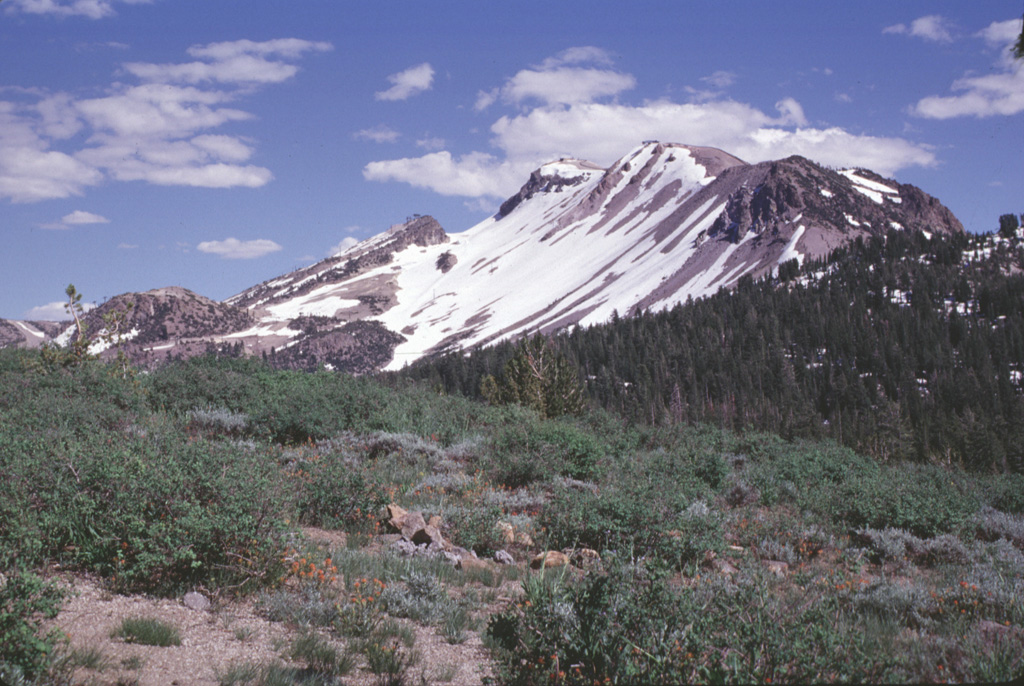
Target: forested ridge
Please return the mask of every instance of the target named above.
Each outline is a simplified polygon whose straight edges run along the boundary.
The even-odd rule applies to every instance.
[[[661,311],[614,317],[608,324],[577,328],[551,337],[551,343],[577,367],[591,403],[647,423],[704,422],[731,429],[758,428],[788,437],[830,437],[880,459],[913,459],[958,464],[977,470],[1024,471],[1024,399],[1021,376],[1024,366],[1024,241],[1012,214],[1013,220],[998,233],[945,237],[895,230],[884,236],[855,242],[814,263],[785,263],[776,275],[759,280],[743,279],[736,289]],[[443,391],[477,397],[485,375],[499,376],[514,350],[513,342],[419,362],[402,371],[402,376],[426,380]]]

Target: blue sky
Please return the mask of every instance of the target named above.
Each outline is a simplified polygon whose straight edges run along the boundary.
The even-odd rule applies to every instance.
[[[1021,26],[1021,1],[686,2],[663,1],[351,2],[336,0],[0,0],[0,231],[2,235],[0,318],[63,318],[58,304],[69,282],[95,303],[121,293],[178,285],[218,300],[329,255],[340,246],[374,235],[414,214],[433,214],[450,233],[465,230],[485,218],[542,163],[570,154],[607,166],[645,139],[715,146],[753,162],[799,154],[832,166],[862,166],[926,190],[948,205],[970,231],[994,230],[1000,214],[1024,212],[1024,68],[1006,50]]]

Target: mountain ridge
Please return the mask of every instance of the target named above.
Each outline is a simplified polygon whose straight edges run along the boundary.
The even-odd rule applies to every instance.
[[[942,234],[963,233],[962,224],[937,199],[910,185],[900,184],[866,170],[831,170],[798,156],[753,165],[715,148],[646,141],[607,168],[570,157],[540,166],[494,215],[463,232],[449,233],[432,217],[418,215],[329,258],[246,289],[214,306],[185,293],[165,291],[161,307],[171,313],[170,299],[207,312],[177,317],[158,344],[151,333],[153,307],[144,308],[151,318],[128,327],[137,334],[121,343],[131,357],[148,361],[227,347],[248,355],[267,355],[279,364],[308,369],[325,367],[360,373],[382,368],[396,369],[423,356],[482,345],[536,331],[548,332],[576,324],[589,324],[650,308],[656,310],[734,286],[744,275],[758,278],[790,260],[816,259],[856,238],[883,234],[891,227]],[[99,312],[87,314],[91,335],[100,332]],[[27,328],[10,323],[4,328],[9,340]]]

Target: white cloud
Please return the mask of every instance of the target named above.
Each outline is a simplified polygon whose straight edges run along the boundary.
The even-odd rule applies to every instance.
[[[445,195],[503,198],[514,193],[533,169],[565,153],[608,166],[643,140],[650,139],[718,147],[752,163],[799,154],[823,164],[835,166],[863,166],[888,176],[907,166],[932,166],[936,158],[929,148],[902,139],[851,134],[839,128],[810,128],[800,103],[789,97],[777,103],[774,117],[750,105],[729,100],[682,104],[664,100],[635,105],[587,103],[561,107],[539,107],[517,116],[502,116],[492,126],[492,143],[503,155],[475,152],[457,157],[445,150],[420,157],[371,162],[362,171],[367,180],[404,182]]]
[[[204,46],[193,46],[187,51],[190,55],[208,60],[177,64],[128,63],[123,66],[129,72],[143,80],[161,83],[180,82],[194,84],[205,82],[215,82],[245,84],[262,84],[277,83],[287,80],[297,73],[299,67],[269,56],[276,56],[287,59],[296,59],[306,52],[322,52],[334,49],[330,43],[309,41],[291,38],[257,42],[246,40],[208,44]]]
[[[564,50],[557,55],[546,59],[538,67],[544,70],[557,68],[569,64],[589,63],[597,65],[610,66],[613,62],[611,55],[604,49],[594,46],[576,46]]]
[[[77,210],[68,214],[61,218],[61,222],[68,225],[81,225],[86,224],[109,223],[108,219],[102,216],[82,210]]]
[[[537,100],[546,105],[571,105],[592,102],[597,99],[615,95],[635,87],[636,82],[633,76],[605,68],[611,65],[612,59],[606,51],[592,46],[582,46],[568,49],[534,67],[520,71],[510,78],[499,88],[479,92],[474,107],[478,111],[484,110],[499,99],[509,104],[519,104],[525,101]]]
[[[700,80],[716,88],[725,88],[733,84],[736,78],[736,74],[732,72],[722,70],[718,70],[707,76],[701,78]]]
[[[322,52],[333,48],[329,43],[289,38],[258,42],[243,40],[194,46],[187,51],[200,61],[183,64],[159,65],[140,63],[125,64],[125,69],[145,82],[135,85],[115,83],[104,96],[77,100],[70,95],[28,88],[6,90],[35,103],[0,101],[0,196],[20,203],[77,195],[106,178],[121,181],[140,180],[159,185],[180,185],[218,188],[263,186],[274,177],[268,168],[243,164],[253,156],[253,150],[243,137],[211,131],[231,124],[251,120],[254,115],[229,104],[251,93],[259,85],[279,82],[293,76],[298,68],[287,62],[310,52]],[[87,142],[73,150],[70,141],[78,134]]]
[[[328,254],[330,256],[334,256],[339,254],[358,244],[360,240],[352,236],[347,236],[334,246],[329,249]]]
[[[430,189],[443,195],[456,196],[503,196],[523,182],[524,174],[529,173],[533,163],[501,161],[489,154],[474,152],[455,160],[449,151],[440,151],[416,158],[371,162],[364,167],[363,174],[367,180],[382,181],[398,181],[408,183],[415,187]]]
[[[426,137],[428,138],[420,139],[415,142],[416,146],[431,151],[441,150],[445,147],[446,142],[443,138],[435,137]]]
[[[559,104],[571,105],[591,102],[601,97],[612,96],[636,86],[633,76],[608,70],[571,67],[561,67],[544,71],[522,70],[510,79],[501,90],[502,97],[506,102],[519,103],[529,99],[536,99],[548,105]]]
[[[953,38],[952,31],[952,22],[939,15],[928,15],[916,19],[908,26],[901,23],[883,28],[883,33],[898,34],[903,34],[921,38],[933,42],[952,42]]]
[[[955,94],[942,96],[936,95],[923,98],[910,109],[912,113],[921,117],[935,119],[946,119],[967,116],[981,117],[1014,115],[1024,111],[1024,69],[1021,62],[1012,57],[1010,50],[1021,30],[1021,20],[994,22],[977,34],[992,47],[1001,49],[994,73],[981,76],[966,76],[953,82],[950,88]]]
[[[97,184],[102,180],[102,173],[63,152],[50,150],[50,142],[44,134],[47,128],[46,118],[38,108],[8,101],[0,101],[0,197],[6,197],[15,202],[27,202],[81,195],[85,187]]]
[[[380,100],[391,101],[404,100],[431,88],[435,71],[429,63],[422,63],[387,77],[389,82],[393,84],[391,88],[375,93],[375,99]]]
[[[9,0],[9,4],[6,8],[8,13],[19,11],[32,14],[51,14],[59,16],[82,16],[93,19],[97,19],[114,15],[115,13],[113,6],[117,0]],[[127,4],[145,4],[151,0],[119,0]]]
[[[1018,19],[1012,19],[1004,21],[994,22],[984,29],[978,32],[977,36],[983,38],[992,48],[1006,48],[1007,53],[1019,36],[1021,31],[1022,20]],[[1012,59],[1008,54],[1003,56]]]
[[[271,240],[265,239],[259,239],[247,241],[241,241],[233,237],[220,241],[205,241],[200,243],[195,247],[201,252],[214,254],[226,259],[252,259],[261,257],[281,250],[282,246]]]
[[[353,134],[353,138],[372,141],[378,143],[392,143],[398,140],[400,133],[383,124],[368,129],[363,129]]]
[[[78,101],[76,108],[84,119],[97,131],[123,137],[151,136],[162,137],[182,137],[195,131],[216,127],[228,122],[251,119],[251,114],[235,109],[216,106],[230,99],[227,93],[161,84],[145,84],[121,89],[119,93],[104,97]]]
[[[646,139],[721,148],[751,163],[800,155],[823,164],[840,167],[860,166],[888,176],[908,166],[932,166],[937,162],[931,148],[904,139],[853,134],[837,127],[811,127],[801,104],[791,96],[780,100],[772,114],[707,90],[696,102],[678,103],[666,99],[635,104],[601,101],[635,86],[634,76],[613,70],[611,55],[597,47],[571,48],[509,78],[500,88],[479,92],[475,108],[480,111],[500,101],[523,109],[498,118],[491,126],[493,152],[475,151],[456,156],[447,150],[434,151],[419,157],[374,161],[363,167],[366,180],[402,182],[445,195],[473,198],[470,205],[482,208],[515,192],[534,169],[562,155],[570,155],[608,166]],[[732,72],[716,71],[700,80],[716,88],[728,87],[736,78]]]
[[[483,111],[498,100],[500,96],[500,88],[495,88],[487,91],[479,91],[474,106],[474,111]]]
[[[129,250],[136,249],[140,246],[137,244],[131,244],[122,242],[117,245],[117,249]]]
[[[24,319],[30,321],[69,321],[73,318],[68,312],[65,306],[67,301],[56,301],[43,305],[34,307],[25,312]],[[88,311],[94,309],[97,305],[90,303],[81,303],[84,311]]]

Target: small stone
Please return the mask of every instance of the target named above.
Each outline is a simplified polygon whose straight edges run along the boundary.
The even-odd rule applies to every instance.
[[[510,565],[514,564],[514,559],[511,554],[504,550],[499,550],[494,554],[494,558],[497,563],[504,565]]]
[[[763,564],[768,571],[779,578],[785,578],[788,571],[788,564],[784,562],[772,560],[764,560]]]
[[[729,575],[735,574],[738,570],[738,569],[725,560],[719,559],[712,559],[711,565],[712,569],[722,574]]]
[[[598,552],[592,549],[586,548],[582,548],[571,552],[571,556],[572,563],[580,567],[586,568],[594,565],[600,562],[600,556]]]
[[[392,542],[392,546],[401,556],[412,556],[416,555],[420,552],[416,545],[410,541],[402,538]]]
[[[539,554],[532,559],[530,566],[533,569],[538,569],[552,567],[560,567],[567,566],[570,562],[568,556],[559,551],[547,551]]]
[[[186,607],[195,611],[205,611],[209,609],[211,604],[209,599],[197,592],[191,591],[185,594],[183,598],[183,602]]]

